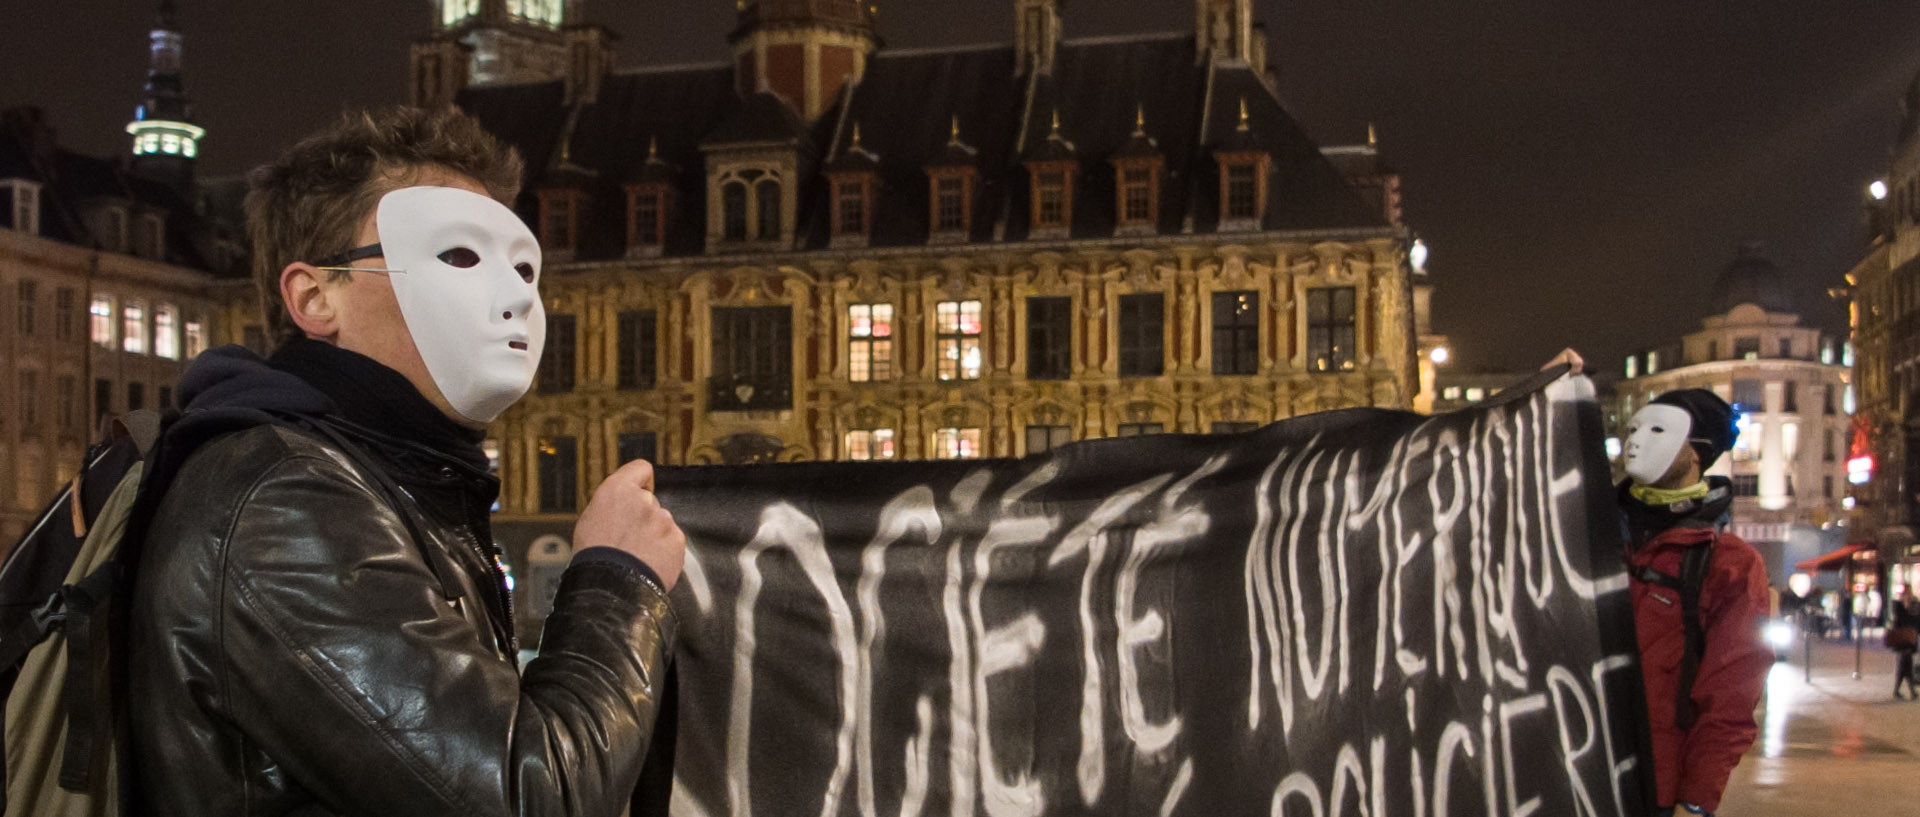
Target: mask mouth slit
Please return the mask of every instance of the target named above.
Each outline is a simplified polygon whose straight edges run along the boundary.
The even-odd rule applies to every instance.
[[[509,341],[509,347],[521,351],[528,351],[529,347],[528,343],[524,341]]]

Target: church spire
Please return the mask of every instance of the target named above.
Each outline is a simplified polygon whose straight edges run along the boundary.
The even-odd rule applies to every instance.
[[[183,41],[173,0],[161,0],[150,36],[150,60],[143,101],[126,130],[132,137],[132,166],[135,171],[181,188],[191,184],[199,143],[206,131],[192,123],[191,107],[185,92],[182,67]]]

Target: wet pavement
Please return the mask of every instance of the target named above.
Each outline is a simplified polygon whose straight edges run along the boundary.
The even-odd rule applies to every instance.
[[[1871,814],[1875,817],[1920,817],[1920,702],[1892,697],[1895,655],[1879,645],[1878,631],[1873,631],[1859,652],[1860,678],[1855,678],[1856,652],[1852,642],[1816,641],[1812,650],[1812,681],[1806,681],[1804,645],[1796,642],[1786,660],[1774,664],[1760,713],[1761,735],[1733,773],[1718,813],[1724,817],[1792,817],[1837,814]]]

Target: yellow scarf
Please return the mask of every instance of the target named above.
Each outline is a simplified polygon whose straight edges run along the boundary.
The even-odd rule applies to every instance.
[[[1631,486],[1629,490],[1632,497],[1646,505],[1658,507],[1671,505],[1688,500],[1701,499],[1707,496],[1709,490],[1707,482],[1703,481],[1687,487],[1676,489],[1662,489],[1652,485],[1638,484]]]

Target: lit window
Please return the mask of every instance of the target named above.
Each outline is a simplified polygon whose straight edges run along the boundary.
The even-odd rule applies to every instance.
[[[1656,374],[1659,370],[1659,353],[1655,351],[1647,353],[1647,368],[1646,373],[1649,375]]]
[[[848,432],[846,436],[846,450],[848,459],[857,461],[880,460],[890,460],[895,457],[894,440],[894,431],[888,427],[879,429],[859,429]]]
[[[1461,387],[1454,386],[1443,389],[1442,396],[1444,400],[1460,400],[1462,392]]]
[[[981,302],[976,300],[938,302],[936,309],[936,331],[938,347],[938,379],[943,380],[971,380],[980,378],[982,369],[981,336]]]
[[[1854,360],[1854,348],[1850,342],[1842,344],[1841,365],[1844,367],[1851,368],[1855,365]],[[1851,408],[1848,412],[1851,413]]]
[[[1626,359],[1625,366],[1625,376],[1628,380],[1638,377],[1638,360],[1637,356],[1630,356]]]
[[[143,354],[147,351],[146,338],[146,314],[143,307],[133,304],[129,304],[122,307],[122,350],[129,353]]]
[[[182,140],[182,155],[188,158],[194,158],[197,154],[197,142],[193,139],[189,138]]]
[[[110,349],[114,348],[114,309],[111,297],[102,295],[94,298],[90,306],[91,324],[91,338],[93,343],[103,348]]]
[[[162,305],[156,308],[154,316],[154,355],[170,360],[179,359],[179,340],[176,331],[176,314],[171,306]]]
[[[196,357],[207,349],[207,338],[204,324],[196,320],[190,320],[185,323],[184,335],[185,339],[185,357],[191,359]]]
[[[848,314],[849,336],[848,352],[850,368],[849,379],[854,382],[866,382],[892,379],[891,326],[894,310],[890,303],[850,305]]]
[[[1322,373],[1352,371],[1356,366],[1355,358],[1357,341],[1355,287],[1336,287],[1311,289],[1308,293],[1308,347],[1307,366],[1312,371]]]
[[[942,459],[971,459],[980,457],[980,444],[981,430],[977,428],[942,428],[935,431],[934,452],[936,457]]]
[[[1465,399],[1470,402],[1478,402],[1485,399],[1486,393],[1484,388],[1472,387],[1465,390]]]
[[[161,152],[168,154],[177,154],[181,152],[180,136],[174,134],[161,134],[160,141]]]

